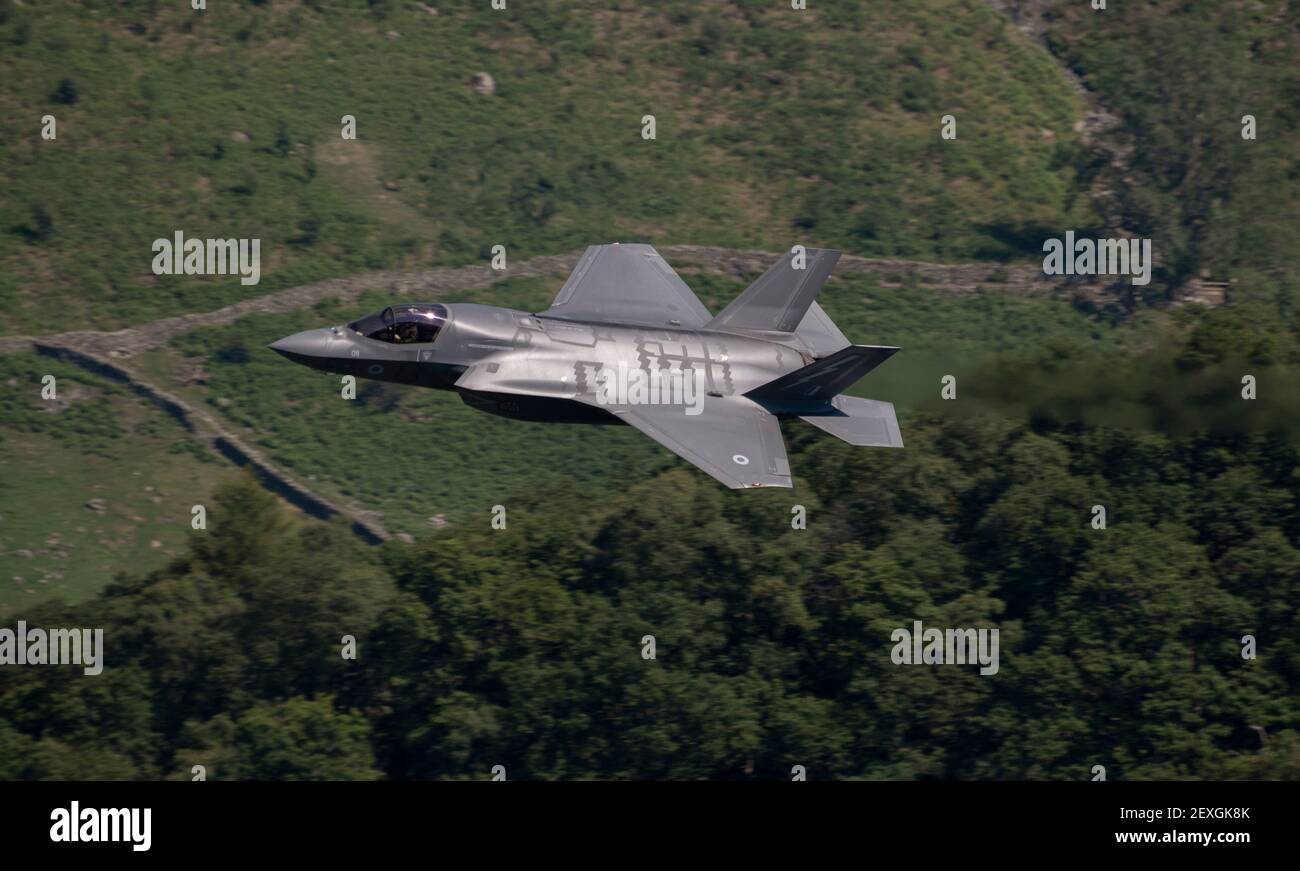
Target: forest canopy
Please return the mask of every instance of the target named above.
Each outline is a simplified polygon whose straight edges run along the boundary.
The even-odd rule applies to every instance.
[[[1296,440],[1266,409],[1229,390],[1212,401],[1237,413],[1237,427],[1186,432],[1191,413],[1098,424],[1114,395],[1101,388],[1016,415],[999,395],[977,397],[980,414],[954,414],[941,402],[908,416],[904,451],[857,450],[797,424],[787,424],[797,490],[733,494],[682,464],[628,489],[596,492],[552,474],[508,502],[508,526],[494,530],[486,513],[409,543],[367,548],[342,525],[298,519],[250,479],[230,481],[215,494],[206,531],[194,531],[186,554],[157,573],[121,576],[99,598],[74,606],[49,604],[24,616],[31,625],[104,626],[107,666],[98,678],[71,667],[0,669],[0,778],[188,778],[198,764],[214,779],[485,779],[501,764],[512,779],[783,778],[798,764],[813,778],[1087,778],[1098,764],[1113,778],[1300,778],[1300,564]],[[999,628],[1002,666],[994,676],[965,665],[919,668],[892,663],[890,633],[917,620],[933,626]],[[1205,334],[1230,337],[1244,325],[1218,313],[1199,316],[1163,360],[1199,372],[1223,364],[1194,355]],[[1276,334],[1273,366],[1254,367],[1266,396],[1295,360],[1293,333]],[[1005,366],[1087,370],[1075,352],[1054,346]],[[807,529],[792,528],[792,504],[806,509]],[[1194,394],[1179,400],[1203,411],[1211,398]],[[356,659],[343,658],[344,635],[356,640]],[[1242,657],[1245,635],[1255,636],[1256,657]],[[1096,528],[1093,506],[1105,506],[1106,528]],[[646,636],[655,636],[655,658],[643,658]]]

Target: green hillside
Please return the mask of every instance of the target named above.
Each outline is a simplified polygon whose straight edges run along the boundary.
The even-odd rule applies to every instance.
[[[77,601],[98,592],[121,571],[159,568],[180,552],[190,528],[191,510],[218,482],[234,473],[211,455],[174,420],[118,384],[48,358],[25,355],[0,355],[0,504],[0,615],[16,614],[51,595]],[[51,401],[41,399],[41,378],[55,376],[56,398]]]
[[[1300,270],[1300,115],[1294,96],[1300,89],[1300,33],[1296,31],[1297,7],[1289,0],[1114,3],[1098,17],[1085,3],[1053,2],[1045,40],[1059,59],[1077,72],[1118,121],[1109,143],[1122,155],[1116,162],[1095,162],[1079,176],[1099,194],[1108,225],[1157,240],[1166,282],[1175,283],[1203,275],[1226,280],[1254,271],[1288,279],[1293,295]]]
[[[6,193],[0,205],[0,330],[33,333],[67,330],[70,303],[79,327],[110,328],[219,305],[311,279],[380,267],[472,262],[500,243],[516,258],[620,239],[785,249],[796,240],[870,254],[946,259],[1024,256],[1037,250],[1033,228],[1090,224],[1087,202],[1073,197],[1076,103],[1050,58],[983,5],[966,0],[872,3],[829,0],[797,12],[769,2],[523,3],[498,14],[485,2],[429,6],[413,2],[221,2],[195,13],[184,3],[66,3],[34,7],[0,0],[0,161]],[[189,236],[262,239],[262,281],[255,287],[224,277],[153,276],[151,242],[179,231]],[[482,70],[495,79],[495,94],[476,94],[469,78]],[[958,115],[958,141],[939,140],[940,117]],[[41,117],[56,116],[58,139],[41,140]],[[343,115],[356,117],[357,139],[340,138]],[[656,116],[656,140],[642,140],[642,116]]]
[[[775,0],[511,0],[509,10],[434,0],[209,0],[205,13],[163,0],[0,1],[0,622],[105,627],[112,665],[92,680],[72,669],[0,668],[0,779],[186,779],[198,763],[215,779],[484,779],[500,763],[512,779],[784,779],[801,763],[813,779],[1088,779],[1098,763],[1115,779],[1300,779],[1300,103],[1296,0],[1112,0],[1103,12],[1080,0],[812,0],[803,12]],[[399,539],[368,547],[341,520],[320,523],[285,505],[124,384],[27,349],[15,336],[143,326],[330,277],[481,262],[500,243],[514,262],[616,240],[781,251],[798,242],[874,257],[975,264],[979,287],[841,270],[819,300],[852,341],[904,346],[852,392],[897,403],[906,449],[856,449],[797,421],[784,425],[796,489],[733,494],[630,428],[539,425],[485,416],[448,394],[361,381],[355,402],[340,399],[338,378],[289,363],[264,346],[293,331],[341,322],[394,301],[384,280],[350,303],[334,299],[186,330],[119,364],[197,408],[324,498],[377,516]],[[1066,231],[1153,239],[1155,281],[1024,294],[991,277],[1040,260],[1042,239]],[[890,661],[891,631],[919,619],[932,626],[1000,627],[1001,670],[901,667]],[[186,236],[262,239],[262,282],[151,274],[153,239]],[[564,277],[518,277],[441,298],[539,310]],[[716,312],[755,276],[685,266],[682,276]],[[193,504],[210,508],[208,530],[190,530]],[[356,116],[358,139],[339,137],[341,116]],[[491,506],[507,506],[508,528],[490,528]],[[939,398],[942,376],[957,376],[957,399]],[[358,640],[359,659],[339,657],[342,636]],[[57,140],[40,138],[44,115],[57,116]],[[58,400],[40,398],[45,375],[58,378]],[[642,139],[643,115],[655,115],[657,138]],[[938,136],[949,113],[959,138]]]

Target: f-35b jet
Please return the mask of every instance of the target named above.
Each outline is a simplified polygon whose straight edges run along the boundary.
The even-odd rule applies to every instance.
[[[840,394],[900,348],[851,344],[814,300],[839,257],[838,250],[795,248],[714,317],[650,244],[614,244],[589,247],[547,310],[533,313],[477,304],[412,303],[392,306],[350,324],[296,333],[269,346],[287,358],[323,371],[384,381],[453,390],[473,408],[512,418],[551,422],[626,423],[636,428],[731,488],[791,487],[791,473],[778,420],[799,418],[855,446],[903,447],[893,404]]]

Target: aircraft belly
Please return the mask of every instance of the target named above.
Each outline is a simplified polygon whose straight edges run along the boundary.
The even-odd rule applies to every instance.
[[[494,415],[520,420],[563,423],[588,424],[623,424],[622,420],[597,407],[563,398],[458,389],[458,393],[463,401],[472,408]]]

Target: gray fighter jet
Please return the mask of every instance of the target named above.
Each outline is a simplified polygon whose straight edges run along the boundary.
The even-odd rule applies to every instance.
[[[534,313],[476,304],[412,303],[392,306],[350,324],[296,333],[269,346],[289,359],[326,372],[456,391],[464,402],[477,409],[512,418],[552,422],[625,423],[636,428],[731,488],[791,487],[791,474],[778,419],[799,418],[856,446],[903,447],[893,404],[840,394],[900,348],[851,344],[814,300],[839,257],[837,250],[795,249],[767,271],[719,314],[714,317],[653,247],[641,243],[590,246],[547,310]]]

